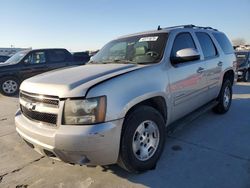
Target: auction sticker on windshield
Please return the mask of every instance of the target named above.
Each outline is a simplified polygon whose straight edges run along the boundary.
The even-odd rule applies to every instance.
[[[145,42],[152,41],[156,41],[158,38],[158,36],[153,36],[151,37],[146,37],[140,38],[139,42]]]

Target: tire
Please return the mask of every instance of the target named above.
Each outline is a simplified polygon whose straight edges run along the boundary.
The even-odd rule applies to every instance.
[[[19,90],[19,85],[20,85],[18,80],[14,77],[5,77],[0,80],[0,93],[6,96],[13,96],[18,94]]]
[[[218,103],[213,109],[214,112],[218,114],[225,114],[229,109],[231,105],[232,99],[232,84],[230,80],[225,80],[222,85],[222,87],[219,95],[217,99]]]
[[[123,126],[122,135],[121,139],[120,152],[118,164],[127,171],[135,173],[142,172],[148,170],[154,169],[163,149],[165,140],[165,125],[164,120],[162,116],[158,111],[153,108],[149,106],[140,106],[131,113],[126,117]],[[140,152],[145,150],[148,155],[143,156],[143,152]],[[155,131],[150,132],[149,129],[153,130]],[[152,147],[154,145],[155,149]]]
[[[248,82],[249,78],[249,70],[246,70],[243,75],[243,80],[244,82]]]

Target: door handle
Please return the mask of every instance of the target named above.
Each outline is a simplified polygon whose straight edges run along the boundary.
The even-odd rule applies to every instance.
[[[203,73],[205,69],[203,67],[199,67],[197,70],[197,73]]]
[[[219,62],[217,65],[221,67],[223,64],[223,62]]]

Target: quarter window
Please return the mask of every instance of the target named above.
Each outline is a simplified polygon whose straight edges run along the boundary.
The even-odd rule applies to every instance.
[[[204,58],[208,58],[215,57],[217,55],[217,51],[214,44],[209,35],[203,32],[197,32],[196,35],[198,39],[202,49],[204,56]]]
[[[66,55],[64,51],[62,50],[51,50],[49,51],[48,52],[48,57],[50,62],[62,62],[66,60]]]
[[[234,50],[231,43],[228,38],[227,38],[225,34],[221,33],[213,33],[213,35],[218,42],[220,46],[224,52],[225,54],[229,54],[234,53]]]
[[[188,48],[191,48],[196,49],[196,47],[192,37],[190,33],[182,33],[178,35],[177,35],[174,42],[171,54],[172,57],[176,56],[177,51]]]

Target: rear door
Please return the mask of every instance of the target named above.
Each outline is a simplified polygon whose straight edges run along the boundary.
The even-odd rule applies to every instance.
[[[204,100],[206,97],[206,78],[204,74],[205,68],[206,70],[205,63],[201,60],[197,60],[195,61],[191,61],[180,63],[176,65],[172,65],[168,72],[169,76],[170,84],[170,90],[172,95],[173,101],[173,107],[172,111],[174,115],[173,120],[175,120],[189,113],[204,104]],[[192,48],[198,50],[197,46],[193,38],[193,34],[188,32],[184,32],[176,35],[173,43],[171,52],[170,56],[174,56],[177,51],[188,48]]]
[[[200,47],[202,52],[202,58],[204,61],[206,65],[205,75],[207,80],[206,84],[208,88],[209,92],[207,94],[207,101],[211,100],[217,97],[218,94],[220,90],[220,77],[222,73],[223,60],[221,59],[220,59],[218,51],[213,41],[211,36],[208,33],[204,32],[195,32],[195,34],[199,42]]]
[[[70,60],[68,56],[68,55],[64,49],[55,49],[51,50],[47,50],[48,58],[48,66],[49,70],[51,70],[61,68],[67,66],[71,65],[70,64]]]

